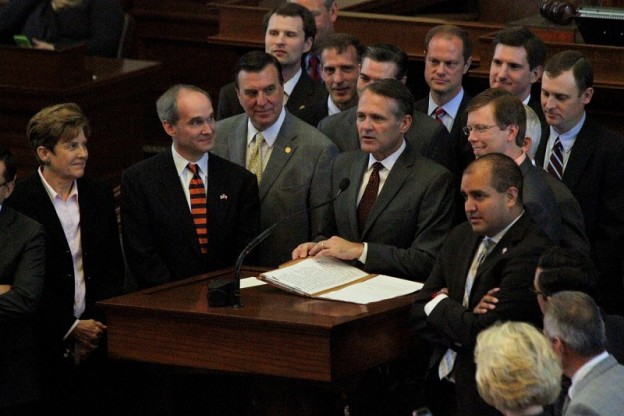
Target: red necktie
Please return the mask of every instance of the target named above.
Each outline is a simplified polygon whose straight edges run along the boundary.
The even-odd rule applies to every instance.
[[[312,55],[309,60],[308,74],[313,80],[320,81],[321,77],[319,71],[319,59],[316,55]]]
[[[378,194],[380,178],[379,174],[379,170],[383,168],[383,165],[379,162],[375,162],[372,166],[373,169],[370,176],[357,210],[358,224],[360,233],[362,233],[371,209],[374,204]]]
[[[207,217],[207,200],[203,182],[199,174],[197,165],[189,162],[188,169],[194,174],[189,184],[189,190],[191,206],[191,212],[195,226],[201,251],[203,254],[207,253],[208,238]]]
[[[446,111],[441,107],[437,107],[434,112],[435,117],[435,120],[442,124],[443,124],[443,122],[442,118],[446,113]]]
[[[551,153],[547,169],[549,173],[561,180],[563,173],[563,147],[558,136],[555,142],[554,146]]]

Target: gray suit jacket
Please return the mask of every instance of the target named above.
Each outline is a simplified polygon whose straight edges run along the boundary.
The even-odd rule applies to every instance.
[[[330,187],[330,171],[332,162],[338,151],[333,143],[316,129],[287,112],[259,185],[259,194],[261,205],[261,228],[265,229],[287,215],[309,208],[327,200]],[[326,207],[300,215],[280,225],[256,250],[258,264],[272,268],[291,259],[291,252],[300,243],[311,240],[320,230]],[[245,167],[247,144],[247,114],[242,114],[218,122],[216,128],[218,132],[218,137],[213,153]]]
[[[0,296],[0,410],[5,406],[39,399],[37,358],[34,325],[35,315],[43,290],[45,271],[45,236],[43,226],[31,219],[7,206],[3,206],[0,211],[0,284],[8,284],[12,286],[11,290]]]
[[[333,193],[343,178],[349,178],[351,185],[342,196],[338,197],[329,211],[322,238],[337,235],[350,241],[368,242],[367,262],[363,267],[367,272],[385,274],[420,281],[425,281],[431,271],[440,247],[451,226],[453,214],[453,177],[448,170],[420,155],[409,143],[393,167],[370,213],[362,235],[359,234],[357,218],[357,198],[368,163],[369,154],[358,150],[337,155],[332,171]]]
[[[412,124],[406,135],[407,141],[411,143],[416,151],[452,171],[456,164],[456,157],[449,133],[445,127],[419,111],[414,111]],[[338,147],[341,152],[360,150],[360,143],[356,123],[357,106],[325,118],[319,122],[318,129],[332,140]]]
[[[588,416],[592,415],[599,416],[608,416],[621,415],[624,410],[624,366],[618,364],[614,357],[610,355],[609,357],[599,363],[584,377],[580,380],[575,388],[576,392],[564,411],[563,416],[575,416],[579,415]]]

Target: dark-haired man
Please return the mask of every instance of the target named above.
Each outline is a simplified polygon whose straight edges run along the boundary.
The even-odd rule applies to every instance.
[[[591,247],[592,257],[599,271],[597,302],[610,313],[624,314],[624,287],[622,279],[624,275],[624,184],[624,137],[599,124],[586,114],[585,108],[591,101],[593,94],[593,68],[588,59],[579,51],[564,51],[555,55],[547,62],[543,78],[541,101],[550,128],[548,138],[541,141],[536,156],[537,163],[566,185],[579,202],[585,221],[585,228]]]
[[[283,105],[283,80],[280,63],[273,55],[258,51],[251,51],[242,56],[236,65],[236,91],[245,113],[218,122],[219,139],[214,148],[214,153],[251,170],[258,178],[261,207],[261,228],[266,228],[289,214],[303,210],[319,204],[328,198],[331,165],[338,150],[330,140],[316,129],[286,111]],[[320,228],[325,208],[314,210],[296,217],[278,227],[272,235],[256,249],[258,263],[273,268],[291,259],[292,248],[302,241],[309,241]]]
[[[289,111],[302,110],[312,104],[325,98],[327,93],[321,82],[312,80],[302,68],[302,57],[311,50],[317,30],[314,17],[308,9],[296,3],[285,3],[277,6],[265,14],[263,22],[265,37],[265,52],[271,54],[277,58],[281,65],[284,79],[283,92],[283,101]],[[238,99],[236,92],[235,83],[230,83],[221,88],[219,95],[217,114],[217,121],[245,112]]]
[[[522,204],[522,175],[514,160],[500,153],[492,153],[481,157],[470,164],[462,176],[461,191],[465,198],[465,210],[468,221],[455,227],[444,242],[431,274],[418,294],[410,315],[416,332],[429,341],[434,350],[430,363],[431,367],[427,382],[429,405],[434,414],[457,414],[473,416],[498,415],[497,411],[483,402],[476,389],[473,349],[478,333],[499,320],[516,320],[539,323],[541,316],[535,297],[531,294],[532,275],[541,252],[552,243],[524,211]],[[485,314],[474,313],[473,309],[492,288],[500,288],[497,308]]]

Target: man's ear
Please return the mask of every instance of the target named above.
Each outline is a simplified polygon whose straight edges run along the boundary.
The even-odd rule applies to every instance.
[[[162,125],[165,131],[169,136],[174,137],[175,135],[175,131],[174,127],[169,121],[165,120],[163,120],[162,123]]]
[[[518,188],[512,186],[507,189],[506,194],[508,202],[508,206],[511,208],[512,207],[517,204],[516,203],[518,198]]]
[[[539,65],[530,70],[531,75],[530,82],[534,83],[540,80],[542,76],[543,72],[543,66]]]
[[[466,74],[468,70],[469,70],[472,63],[472,56],[470,56],[466,62],[465,62],[462,74]]]

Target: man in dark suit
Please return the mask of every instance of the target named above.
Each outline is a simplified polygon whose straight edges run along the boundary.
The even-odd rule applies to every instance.
[[[318,101],[301,110],[294,110],[293,114],[316,128],[320,120],[328,116],[339,113],[357,105],[358,97],[356,89],[360,66],[360,58],[365,47],[354,36],[344,33],[337,33],[329,36],[319,47],[321,58],[321,76],[328,93],[327,99]]]
[[[372,82],[382,79],[396,79],[405,84],[407,77],[407,56],[404,51],[393,45],[385,44],[375,44],[367,47],[362,56],[362,61],[357,86],[358,93]],[[416,151],[446,167],[450,170],[454,164],[451,152],[450,137],[448,131],[440,124],[420,112],[416,111],[412,115],[412,124],[405,137],[413,146]],[[318,128],[333,141],[341,152],[360,149],[360,143],[356,121],[357,108],[353,107],[338,114],[326,117],[319,123]]]
[[[333,160],[338,150],[330,140],[313,127],[290,114],[283,106],[283,80],[279,61],[272,55],[258,51],[252,51],[240,57],[235,70],[238,95],[246,113],[218,122],[219,139],[214,148],[214,153],[251,170],[258,177],[261,208],[261,225],[263,229],[288,215],[315,206],[327,199],[330,186],[330,171]],[[292,248],[302,241],[309,241],[320,228],[325,208],[304,213],[283,224],[256,249],[258,264],[274,267],[291,259]]]
[[[411,311],[411,318],[415,332],[430,342],[434,350],[430,363],[431,367],[427,382],[429,406],[435,414],[483,415],[498,415],[495,409],[486,405],[477,393],[473,353],[474,343],[479,332],[500,320],[516,320],[540,323],[540,311],[535,298],[530,291],[533,273],[540,254],[551,242],[524,211],[521,201],[522,177],[520,170],[512,159],[498,152],[480,157],[467,167],[462,178],[461,190],[465,198],[465,210],[469,221],[455,227],[445,240],[431,274],[418,294]],[[486,314],[478,314],[473,310],[492,288],[500,288],[497,308]]]
[[[621,387],[624,382],[624,366],[618,364],[615,358],[605,350],[605,329],[598,306],[589,295],[581,292],[564,291],[555,294],[549,298],[543,319],[544,333],[550,341],[555,353],[560,357],[564,374],[572,380],[568,393],[568,398],[563,405],[562,416],[587,414],[604,416],[620,414],[624,406],[624,391]]]
[[[32,117],[27,126],[28,139],[41,167],[28,178],[17,182],[15,191],[6,203],[44,226],[46,233],[46,274],[43,294],[37,317],[43,368],[44,408],[48,411],[76,414],[103,412],[118,404],[111,396],[116,385],[111,378],[111,363],[107,359],[105,335],[106,329],[104,312],[95,305],[97,301],[119,295],[124,281],[124,267],[112,189],[102,183],[83,177],[88,157],[87,138],[91,133],[88,121],[79,107],[71,102],[44,108]]]
[[[304,67],[309,76],[314,80],[321,81],[321,63],[320,51],[318,46],[334,33],[334,24],[338,15],[338,5],[336,0],[288,0],[288,2],[300,4],[308,9],[314,16],[317,30],[313,46],[310,52],[305,55],[304,63]]]
[[[559,204],[555,194],[555,189],[561,193],[566,189],[551,185],[549,174],[533,164],[530,158],[524,153],[526,117],[524,106],[517,97],[501,89],[491,88],[479,94],[471,100],[467,107],[468,124],[466,128],[469,132],[468,139],[472,146],[476,157],[496,152],[505,154],[515,160],[523,173],[523,186],[522,201],[526,209],[533,219],[549,237],[555,243],[565,247],[570,247],[589,254],[589,243],[583,231],[582,214],[578,205],[566,204]]]
[[[314,241],[301,244],[292,252],[293,259],[316,255],[336,257],[343,260],[356,261],[365,270],[371,273],[380,273],[422,282],[427,278],[435,261],[439,248],[451,225],[453,210],[453,178],[449,171],[418,154],[404,137],[412,122],[413,96],[403,84],[393,79],[384,79],[371,84],[362,92],[357,109],[357,123],[362,149],[337,155],[332,171],[332,193],[336,190],[343,178],[348,178],[352,186],[334,202],[321,232]],[[361,211],[366,200],[366,190],[374,175],[379,175],[380,180],[375,200],[368,216],[361,218]],[[384,167],[376,171],[374,167],[378,162]]]
[[[40,395],[35,332],[35,315],[43,290],[45,271],[45,237],[43,227],[33,220],[3,204],[15,189],[16,165],[9,149],[0,144],[0,379],[0,414],[10,416],[16,416],[28,414],[37,414]]]
[[[547,63],[542,83],[542,105],[550,128],[549,137],[540,143],[536,158],[538,164],[551,172],[569,188],[580,204],[585,221],[586,231],[591,247],[592,257],[599,271],[597,302],[611,313],[624,314],[624,288],[622,278],[624,274],[624,204],[624,163],[624,137],[603,127],[586,115],[585,106],[590,103],[593,95],[593,69],[587,58],[577,51],[564,51],[552,57]]]
[[[525,27],[511,27],[501,30],[495,37],[493,43],[494,50],[489,75],[489,85],[493,88],[500,88],[510,92],[535,111],[540,120],[542,129],[542,140],[548,137],[548,127],[542,109],[538,90],[532,93],[532,87],[538,83],[542,75],[547,49],[545,44],[540,38]]]
[[[276,6],[264,16],[265,52],[271,54],[276,57],[282,66],[284,81],[283,93],[285,105],[291,112],[303,110],[315,102],[324,100],[328,94],[321,81],[313,81],[302,68],[302,56],[312,49],[316,28],[314,17],[308,9],[296,3],[287,3]],[[245,112],[238,99],[235,83],[230,83],[221,88],[218,102],[217,119],[221,120]]]
[[[420,100],[415,103],[415,109],[428,115],[443,124],[450,133],[455,159],[456,166],[452,170],[459,182],[462,172],[469,163],[475,159],[472,149],[462,130],[466,123],[465,109],[471,97],[466,94],[462,86],[462,79],[469,69],[472,62],[472,51],[473,45],[469,32],[459,27],[451,25],[438,25],[429,30],[425,38],[424,48],[425,54],[425,68],[424,73],[425,81],[430,89],[429,97]]]
[[[257,234],[259,225],[259,205],[257,179],[244,169],[210,152],[215,145],[216,135],[214,113],[210,98],[206,92],[191,85],[174,85],[158,99],[157,108],[164,130],[172,139],[171,149],[134,165],[123,172],[121,186],[122,191],[121,212],[124,246],[128,265],[139,287],[148,287],[232,266],[241,250]],[[205,186],[202,192],[206,199],[202,204],[208,209],[203,218],[207,221],[207,245],[203,248],[197,232],[190,191],[194,175],[191,171],[191,163],[199,167],[198,175]]]

